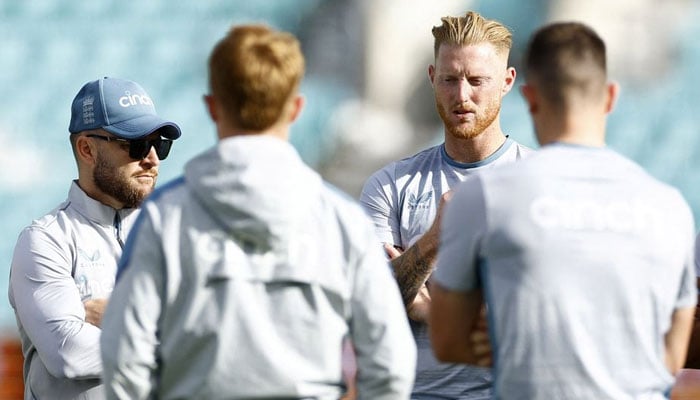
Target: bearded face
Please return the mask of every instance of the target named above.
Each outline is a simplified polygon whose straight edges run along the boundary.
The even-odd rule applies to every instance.
[[[491,99],[480,106],[466,102],[454,103],[443,103],[436,92],[435,96],[437,111],[444,124],[447,133],[457,139],[468,139],[476,137],[486,130],[496,119],[500,113],[501,101],[500,97]]]
[[[124,204],[124,208],[137,208],[143,201],[154,189],[156,182],[157,170],[147,171],[139,170],[133,172],[108,159],[108,157],[98,153],[96,159],[95,167],[93,173],[94,184],[105,194]],[[136,163],[130,163],[125,166],[129,166]]]
[[[512,82],[507,80],[507,56],[497,52],[493,45],[486,43],[465,46],[443,44],[440,48],[435,64],[429,71],[434,90],[437,111],[444,124],[446,133],[457,139],[468,139],[476,137],[492,126],[499,116],[502,99],[509,89]]]

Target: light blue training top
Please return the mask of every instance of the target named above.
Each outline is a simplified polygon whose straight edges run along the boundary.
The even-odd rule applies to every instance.
[[[652,178],[637,165],[609,149],[552,144],[520,163],[479,175],[459,186],[446,210],[437,265],[433,278],[441,287],[456,291],[468,291],[481,287],[485,289],[492,345],[495,357],[495,396],[500,399],[665,399],[674,381],[664,363],[664,336],[671,324],[671,315],[676,309],[695,306],[696,294],[693,261],[694,223],[689,206],[678,191]]]

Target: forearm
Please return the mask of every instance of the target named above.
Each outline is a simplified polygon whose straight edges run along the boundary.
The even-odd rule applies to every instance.
[[[431,345],[437,359],[442,362],[461,363],[477,365],[478,361],[473,348],[474,344],[470,339],[471,335],[474,330],[483,302],[481,289],[467,292],[458,292],[445,289],[437,284],[433,288],[431,307],[431,320],[430,327]]]
[[[688,347],[688,352],[685,363],[684,368],[696,369],[700,368],[700,300],[695,310],[695,313],[691,335]]]
[[[689,341],[692,328],[695,307],[689,307],[687,308],[677,309],[673,314],[671,327],[665,336],[665,341],[666,349],[665,360],[667,367],[671,373],[675,375],[683,366],[685,362],[687,354]]]
[[[98,377],[101,372],[101,361],[99,351],[100,328],[84,321],[85,311],[75,288],[75,284],[71,282],[35,285],[26,283],[24,279],[16,279],[11,282],[15,298],[15,311],[23,329],[29,338],[50,374],[58,378],[85,379]]]
[[[437,242],[431,239],[426,235],[409,248],[400,256],[391,260],[395,278],[398,284],[403,302],[405,306],[409,305],[415,298],[422,286],[431,274],[437,252]]]
[[[41,338],[39,342],[35,344],[43,362],[49,372],[57,378],[80,379],[89,379],[98,378],[102,372],[102,365],[99,346],[100,329],[90,324],[82,322],[63,322],[60,327],[53,330],[54,335]],[[46,331],[51,331],[50,325]]]
[[[465,364],[472,365],[479,365],[478,360],[471,348],[465,340],[460,347],[453,347],[449,349],[449,351],[434,350],[434,352],[436,359],[443,363]]]

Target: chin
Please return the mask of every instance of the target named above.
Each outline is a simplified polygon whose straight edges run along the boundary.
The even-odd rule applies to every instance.
[[[480,135],[482,132],[477,131],[473,129],[456,129],[452,128],[454,129],[449,129],[448,132],[451,136],[457,139],[463,139],[461,140],[471,139],[476,137]]]
[[[152,193],[154,189],[152,185],[140,185],[133,188],[133,196],[134,200],[140,203],[141,202]]]

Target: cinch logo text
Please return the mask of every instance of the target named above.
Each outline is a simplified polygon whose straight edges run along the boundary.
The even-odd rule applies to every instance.
[[[535,199],[530,208],[530,215],[534,223],[544,228],[559,228],[575,230],[609,231],[622,233],[643,232],[653,231],[660,221],[660,215],[652,204],[639,200],[624,200],[602,201],[595,199],[564,199],[548,196],[544,196]]]
[[[149,96],[145,95],[135,94],[131,94],[127,91],[124,96],[119,98],[119,102],[120,106],[125,107],[129,107],[135,105],[148,105],[152,107],[153,103]]]

